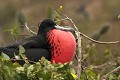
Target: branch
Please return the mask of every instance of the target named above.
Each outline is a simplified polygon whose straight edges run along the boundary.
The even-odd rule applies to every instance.
[[[82,33],[80,32],[81,37],[82,36],[95,43],[104,44],[115,44],[120,43],[120,41],[108,42],[104,42],[95,40]]]
[[[59,20],[60,21],[65,20],[69,20],[72,24],[76,30],[78,32],[79,32],[80,35],[95,43],[104,44],[116,44],[120,43],[120,41],[108,42],[104,42],[95,40],[89,37],[83,33],[80,32],[77,27],[72,20],[73,19],[71,19],[66,15],[64,14],[66,18]]]
[[[73,19],[71,19],[67,16],[65,15],[66,18],[61,20],[69,20],[72,24],[76,30],[78,32],[75,32],[78,40],[77,41],[77,46],[78,50],[77,59],[78,64],[77,67],[77,74],[78,78],[80,78],[81,72],[81,62],[82,56],[81,49],[82,51],[81,47],[82,49],[81,44],[81,37],[78,29],[72,20]]]
[[[25,23],[25,27],[26,27],[28,31],[35,35],[37,35],[37,33],[31,30],[27,25],[27,23]]]
[[[116,65],[116,63],[112,61],[108,62],[107,62],[101,65],[96,66],[92,66],[92,69],[104,69],[109,67],[112,66]]]
[[[12,61],[24,61],[24,59],[12,59],[14,58],[10,59]],[[32,63],[36,63],[36,62],[26,59],[27,61]]]
[[[106,80],[109,74],[114,73],[120,70],[120,66],[118,66],[118,67],[109,72],[104,76],[103,75],[103,80]]]

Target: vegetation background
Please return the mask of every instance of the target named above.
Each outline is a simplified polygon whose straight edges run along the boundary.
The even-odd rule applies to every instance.
[[[6,29],[9,29],[15,27],[13,26],[18,26],[18,17],[20,13],[24,14],[25,18],[25,20],[30,28],[32,30],[36,32],[37,32],[37,29],[38,23],[48,17],[48,13],[50,12],[51,14],[55,12],[53,11],[56,10],[60,7],[58,6],[63,6],[63,12],[61,13],[65,14],[71,18],[74,22],[80,31],[81,32],[91,37],[104,26],[106,25],[110,26],[110,27],[106,34],[102,35],[99,39],[101,41],[115,41],[120,40],[120,30],[119,32],[120,26],[120,19],[118,19],[118,15],[120,14],[120,0],[21,0],[0,0],[0,46],[6,45],[14,41],[15,41],[12,36],[9,32],[6,32]],[[85,59],[86,66],[95,65],[95,66],[103,64],[109,61],[111,61],[119,57],[120,55],[120,44],[105,45],[97,44],[90,49],[89,47],[89,51],[86,51],[86,46],[88,49],[89,45],[89,41],[83,38],[82,41],[82,45],[84,56],[86,56]],[[72,26],[68,21],[65,21],[61,24],[73,27]],[[27,34],[26,30],[22,30],[21,28],[21,32],[24,34]],[[106,73],[108,72],[103,70],[101,70],[104,72],[101,74]],[[118,58],[117,63],[119,63],[119,59]],[[96,70],[94,71],[99,72],[99,70]],[[62,18],[65,18],[63,15]],[[31,27],[34,26],[36,27]]]

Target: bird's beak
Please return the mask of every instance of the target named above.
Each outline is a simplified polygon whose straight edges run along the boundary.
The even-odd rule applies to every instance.
[[[75,32],[75,30],[73,28],[69,27],[65,27],[57,25],[55,25],[55,28],[61,30],[66,31]]]

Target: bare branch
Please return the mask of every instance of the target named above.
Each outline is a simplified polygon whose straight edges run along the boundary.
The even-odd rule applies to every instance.
[[[24,59],[17,59],[12,58],[12,59],[9,60],[13,61],[24,61]],[[32,63],[36,63],[36,62],[26,59],[27,61]]]
[[[37,35],[37,33],[31,30],[27,25],[27,23],[25,23],[25,27],[29,30],[27,31],[30,31],[32,34]]]
[[[92,66],[93,69],[103,69],[116,65],[116,63],[112,61],[108,62],[107,62],[101,65],[96,66]]]
[[[95,43],[104,44],[115,44],[120,43],[120,41],[108,42],[104,42],[95,40],[82,33],[80,32],[81,37],[82,36]]]
[[[69,20],[72,24],[76,30],[76,35],[78,40],[77,41],[77,46],[78,50],[77,59],[78,64],[77,67],[77,74],[78,78],[80,78],[81,72],[81,62],[82,56],[81,49],[82,51],[81,47],[82,49],[81,44],[81,37],[78,29],[72,20],[73,19],[70,19],[66,14],[65,16],[66,18],[62,20]]]
[[[118,67],[109,72],[104,76],[103,75],[103,80],[106,80],[109,74],[114,73],[120,70],[120,66],[118,66]]]

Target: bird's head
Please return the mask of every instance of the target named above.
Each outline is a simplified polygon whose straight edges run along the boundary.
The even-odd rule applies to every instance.
[[[49,31],[50,30],[55,29],[55,24],[56,26],[55,22],[50,19],[46,19],[44,20],[38,24],[39,30],[38,31],[38,35],[40,33],[44,33]]]
[[[70,31],[73,32],[75,30],[72,28],[67,28],[60,26],[57,25],[53,20],[49,19],[46,19],[44,20],[38,24],[39,30],[38,29],[38,34],[41,33],[46,33],[51,30],[53,29],[57,29],[66,31]]]

